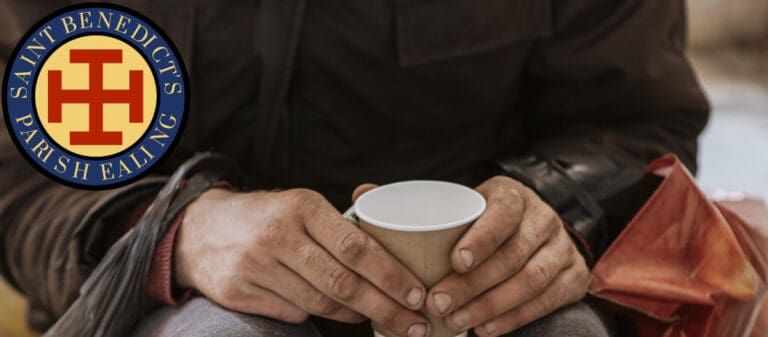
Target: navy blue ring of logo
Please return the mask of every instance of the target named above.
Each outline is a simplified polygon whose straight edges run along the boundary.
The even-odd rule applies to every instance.
[[[26,159],[41,172],[56,181],[74,187],[88,189],[104,189],[117,187],[130,183],[148,174],[175,146],[185,125],[189,99],[189,85],[186,70],[178,50],[165,33],[144,16],[134,11],[117,5],[100,3],[89,3],[66,7],[48,16],[33,27],[21,40],[13,52],[3,80],[3,107],[5,120],[11,137]],[[152,122],[139,140],[123,151],[109,156],[99,157],[89,157],[75,154],[57,144],[46,132],[40,122],[36,111],[34,90],[39,72],[51,54],[59,47],[72,39],[90,35],[101,35],[116,38],[126,43],[139,52],[152,70],[157,90],[157,103]],[[48,147],[44,152],[39,145],[42,139]],[[28,117],[31,113],[33,120],[30,125]],[[83,22],[83,17],[91,19]]]

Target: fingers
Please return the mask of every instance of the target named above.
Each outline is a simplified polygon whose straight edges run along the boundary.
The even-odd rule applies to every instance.
[[[567,234],[563,231],[561,235],[538,250],[525,265],[520,272],[444,318],[445,324],[457,331],[464,330],[476,326],[489,318],[496,317],[525,303],[540,295],[549,285],[553,283],[563,270],[571,266],[575,261],[574,257],[578,254],[568,240]]]
[[[476,189],[485,197],[487,207],[482,216],[473,224],[456,245],[451,254],[451,263],[454,270],[459,273],[467,272],[487,259],[504,242],[516,231],[522,217],[525,205],[525,200],[520,192],[509,184],[501,184],[492,179]]]
[[[562,225],[556,214],[547,206],[538,206],[531,202],[524,212],[523,219],[516,232],[504,243],[484,262],[471,271],[463,274],[451,274],[430,289],[426,305],[427,311],[434,315],[443,316],[462,306],[494,286],[518,273],[538,249],[553,236],[561,231],[567,235],[562,229]]]
[[[551,313],[563,306],[577,302],[583,298],[589,285],[590,279],[589,273],[582,260],[580,265],[574,265],[562,272],[552,284],[546,288],[540,296],[492,319],[485,322],[474,329],[475,333],[481,337],[498,336],[515,330]]]
[[[308,234],[340,262],[357,273],[370,282],[390,297],[406,307],[416,310],[422,307],[426,291],[423,285],[416,276],[371,237],[345,219],[326,202],[327,206],[320,206],[307,213],[305,223]]]
[[[240,278],[233,278],[230,285],[220,288],[222,293],[216,294],[216,302],[220,303],[233,310],[250,314],[268,317],[290,323],[297,324],[305,321],[308,317],[308,313],[297,306],[284,299],[270,290],[257,286],[252,283]]]
[[[364,193],[368,191],[377,187],[378,187],[378,185],[370,183],[364,183],[355,188],[355,189],[352,194],[352,198],[351,200],[353,203]]]
[[[307,280],[318,290],[351,309],[364,315],[388,329],[402,336],[421,337],[429,335],[429,326],[425,318],[399,304],[354,272],[348,269],[321,247],[316,245],[310,238],[295,241],[303,243],[297,249],[297,254],[289,254],[283,257],[281,262]]]
[[[471,272],[463,274],[451,274],[431,288],[428,296],[429,300],[426,304],[427,311],[435,315],[441,316],[450,312],[454,309],[462,306],[494,286],[514,275],[519,271],[541,243],[530,240],[527,230],[520,235],[516,235],[500,247],[499,251],[486,261]]]
[[[308,282],[296,273],[284,266],[279,264],[266,273],[259,271],[255,271],[254,282],[258,285],[264,287],[268,286],[277,294],[300,308],[310,314],[348,323],[358,323],[364,321],[365,317],[332,299],[319,291]]]

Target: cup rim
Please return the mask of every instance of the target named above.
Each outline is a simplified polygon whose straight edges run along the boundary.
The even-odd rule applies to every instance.
[[[452,182],[435,180],[407,180],[379,186],[362,194],[354,204],[355,215],[361,220],[369,224],[382,228],[396,231],[411,232],[425,232],[443,230],[461,226],[469,223],[480,217],[487,207],[485,199],[479,192],[466,186]],[[363,201],[370,195],[369,193],[382,189],[387,189],[410,184],[435,184],[452,185],[471,193],[476,198],[482,206],[470,215],[462,219],[450,222],[424,226],[411,226],[392,223],[375,219],[369,216],[361,209],[360,204]]]

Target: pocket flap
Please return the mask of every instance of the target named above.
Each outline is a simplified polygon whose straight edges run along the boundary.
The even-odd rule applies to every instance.
[[[399,0],[396,9],[396,25],[400,65],[412,65],[490,50],[510,44],[516,41],[550,36],[552,31],[551,8],[551,0]]]

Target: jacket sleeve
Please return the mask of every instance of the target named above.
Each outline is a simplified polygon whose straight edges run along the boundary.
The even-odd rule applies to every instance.
[[[106,191],[91,191],[74,189],[49,180],[37,171],[21,157],[4,128],[0,135],[0,196],[0,269],[2,276],[27,297],[30,303],[30,324],[43,331],[57,317],[61,315],[75,298],[82,283],[109,248],[130,226],[127,219],[140,203],[153,199],[154,194],[163,186],[164,178],[148,178],[119,189]]]
[[[684,0],[630,0],[626,1],[552,0],[552,36],[537,43],[527,63],[520,108],[525,111],[532,140],[531,152],[503,154],[497,162],[504,172],[531,186],[549,203],[583,236],[597,258],[621,230],[653,189],[652,178],[645,174],[645,165],[654,158],[667,153],[674,153],[694,172],[696,168],[697,137],[707,123],[709,107],[685,54],[686,10]]]
[[[21,156],[4,124],[0,128],[0,272],[4,278],[27,297],[30,303],[29,321],[33,327],[43,330],[64,312],[77,295],[81,284],[109,247],[129,227],[127,217],[141,202],[152,199],[155,193],[163,186],[164,178],[148,178],[120,189],[105,191],[90,191],[74,189],[54,182],[45,177]],[[28,15],[32,18],[37,18],[19,3],[1,2],[0,30],[0,73],[4,74],[13,47],[27,26],[17,19]]]

